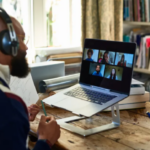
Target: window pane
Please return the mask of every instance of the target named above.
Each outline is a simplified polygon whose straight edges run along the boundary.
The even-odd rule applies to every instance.
[[[30,7],[31,9],[30,5],[31,1],[29,0],[1,0],[0,3],[1,1],[0,5],[1,3],[2,8],[4,8],[9,15],[17,19],[21,24],[26,34],[26,38],[24,39],[29,39],[28,45],[27,45],[29,50],[27,51],[28,55],[27,58],[28,56],[28,61],[31,62],[32,62],[32,57],[30,56],[33,56],[33,49],[31,50],[31,23],[30,19],[31,21],[31,12]]]
[[[6,10],[8,14],[14,17],[22,24],[23,24],[23,20],[21,6],[21,1],[19,0],[2,0],[2,7]]]
[[[2,0],[2,6],[10,16],[15,17],[22,25],[24,29],[28,34],[29,32],[28,33],[29,28],[29,17],[28,12],[30,12],[28,5],[28,0],[23,0],[25,1],[21,0]]]
[[[81,0],[72,0],[72,45],[82,46],[81,45]]]
[[[81,0],[46,0],[47,21],[47,39],[48,46],[58,47],[73,46],[73,45],[78,46],[80,45],[81,33]]]

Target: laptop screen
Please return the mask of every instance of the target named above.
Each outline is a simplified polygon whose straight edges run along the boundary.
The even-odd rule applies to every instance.
[[[136,44],[134,43],[117,42],[113,41],[107,41],[92,39],[85,39],[85,42],[83,51],[83,55],[81,71],[80,78],[80,83],[97,86],[100,87],[112,90],[113,91],[127,94],[129,95],[133,69],[134,63],[135,52],[136,48]]]

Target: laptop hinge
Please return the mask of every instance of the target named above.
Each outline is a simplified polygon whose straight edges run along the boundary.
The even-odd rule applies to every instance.
[[[91,85],[82,83],[78,83],[85,86],[88,86],[92,88],[97,89],[108,91],[111,91],[108,89],[104,88]]]
[[[95,86],[91,85],[90,86],[91,88],[103,90],[110,92],[110,90],[105,88]]]
[[[128,93],[119,92],[114,90],[110,90],[110,92],[111,92],[122,94],[130,96],[129,95]]]
[[[119,92],[117,91],[104,88],[91,85],[82,83],[78,83],[82,85],[91,87],[95,89],[98,89],[106,91],[120,94],[124,94],[129,96],[129,94],[127,93]]]

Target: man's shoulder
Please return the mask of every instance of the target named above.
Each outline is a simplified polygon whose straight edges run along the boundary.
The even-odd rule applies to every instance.
[[[102,76],[102,73],[100,71],[99,75]]]
[[[93,75],[96,74],[96,70],[95,72],[94,70]]]
[[[24,102],[19,96],[15,94],[10,90],[8,86],[1,84],[0,85],[0,95],[1,103],[3,100],[3,103],[7,103],[7,104],[15,107],[16,104],[21,105],[25,111],[27,115],[28,113],[27,108]]]

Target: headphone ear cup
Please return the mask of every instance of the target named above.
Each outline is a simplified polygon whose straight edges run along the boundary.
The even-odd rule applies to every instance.
[[[8,30],[2,30],[4,31],[0,32],[0,49],[4,54],[8,55],[12,55],[11,41],[10,38]]]

